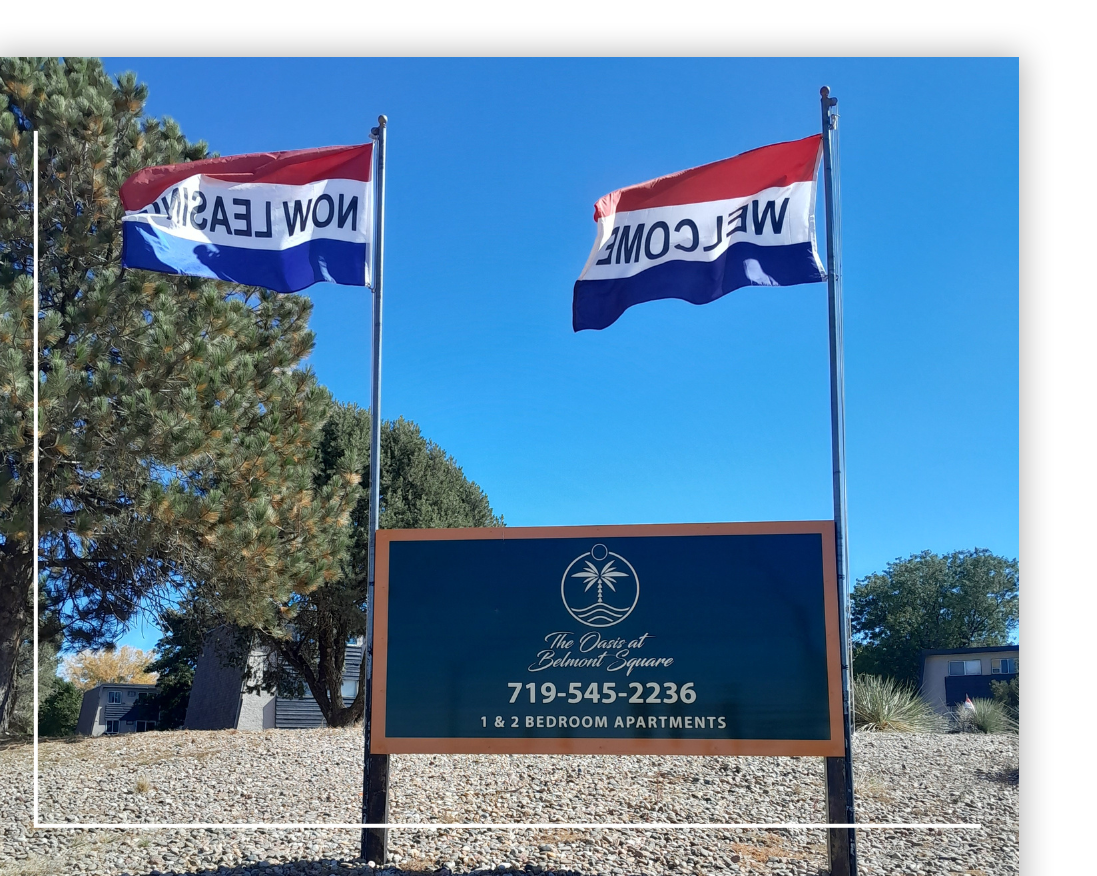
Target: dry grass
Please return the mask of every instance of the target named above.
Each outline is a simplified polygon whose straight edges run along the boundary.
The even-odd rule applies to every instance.
[[[148,778],[144,776],[138,776],[135,783],[135,792],[141,794],[147,793],[151,790],[152,786]]]
[[[860,775],[855,777],[855,798],[870,799],[876,802],[887,804],[894,802],[894,798],[891,787],[875,776],[871,775]]]
[[[17,861],[0,862],[0,876],[56,876],[57,872],[56,865],[45,859],[36,856]]]
[[[437,869],[434,862],[420,856],[412,856],[410,857],[401,859],[398,866],[403,871],[420,876],[433,876]]]
[[[557,844],[582,842],[590,837],[586,832],[578,831],[568,828],[559,828],[535,833],[531,841],[540,844],[553,845]]]
[[[167,731],[180,734],[177,742],[166,750],[160,734],[127,734],[111,737],[77,737],[72,740],[53,740],[39,742],[39,761],[42,768],[73,761],[98,762],[106,766],[117,763],[123,755],[128,766],[139,767],[190,759],[200,761],[219,755],[224,755],[228,750],[217,734],[191,733],[184,731]],[[225,734],[236,734],[235,730],[221,731]]]
[[[657,804],[663,803],[668,784],[680,784],[680,780],[669,771],[665,770],[657,770],[651,778],[649,783],[654,792],[654,799]]]

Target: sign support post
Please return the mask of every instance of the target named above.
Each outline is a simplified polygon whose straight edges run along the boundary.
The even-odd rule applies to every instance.
[[[837,128],[838,114],[832,112],[838,102],[826,85],[820,89],[821,103],[827,246],[827,267],[830,344],[831,423],[835,546],[841,650],[844,757],[826,757],[827,818],[830,823],[850,826],[828,829],[828,854],[832,876],[856,876],[857,870],[852,758],[852,719],[851,652],[848,588],[847,514],[845,492],[844,391],[841,273],[840,195],[837,184],[832,134]]]
[[[380,393],[385,181],[387,116],[381,115],[370,136],[377,143],[374,272],[372,279],[373,295],[372,374],[370,420],[370,483],[368,547],[367,621],[363,659],[365,668],[363,727],[364,743],[363,796],[361,815],[363,825],[379,825],[388,823],[388,754],[371,754],[372,720],[372,703],[376,538],[380,510],[379,499],[381,455],[380,444]],[[361,858],[383,867],[387,852],[387,829],[382,827],[363,827],[361,837]]]

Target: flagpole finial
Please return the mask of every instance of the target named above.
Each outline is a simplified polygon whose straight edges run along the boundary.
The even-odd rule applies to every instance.
[[[830,91],[829,86],[824,85],[820,89],[821,98],[824,106],[828,108],[836,106],[838,102],[837,98],[830,97]]]
[[[375,139],[380,136],[381,130],[387,126],[387,116],[383,115],[379,115],[378,120],[379,124],[371,129],[371,138]]]

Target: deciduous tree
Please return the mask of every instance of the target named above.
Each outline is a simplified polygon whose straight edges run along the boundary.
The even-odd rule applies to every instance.
[[[855,672],[890,677],[901,682],[918,683],[922,650],[998,645],[1007,643],[1018,622],[1019,573],[1017,560],[996,556],[983,548],[940,555],[927,551],[888,564],[886,570],[859,580],[851,595],[851,620],[854,642]]]
[[[90,690],[100,684],[113,683],[154,684],[157,680],[157,673],[149,671],[149,665],[154,658],[154,653],[125,645],[118,648],[97,650],[86,649],[64,660],[61,675],[82,691]]]

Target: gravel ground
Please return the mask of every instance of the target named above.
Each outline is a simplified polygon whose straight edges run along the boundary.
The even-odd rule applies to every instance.
[[[390,820],[405,822],[688,822],[777,823],[824,821],[822,760],[813,758],[404,755],[391,758]],[[258,733],[174,731],[41,744],[40,817],[43,822],[358,822],[362,755],[360,730],[279,731]],[[854,742],[858,819],[860,823],[980,822],[981,830],[865,830],[858,833],[862,875],[1003,876],[1019,872],[1018,740],[1017,736],[857,734]],[[158,874],[205,873],[229,876],[322,876],[372,873],[357,857],[359,831],[344,829],[237,830],[229,829],[32,829],[31,745],[17,744],[0,749],[0,876],[154,876]],[[760,873],[784,876],[826,873],[825,830],[444,829],[392,830],[387,874],[511,869],[581,875]]]

